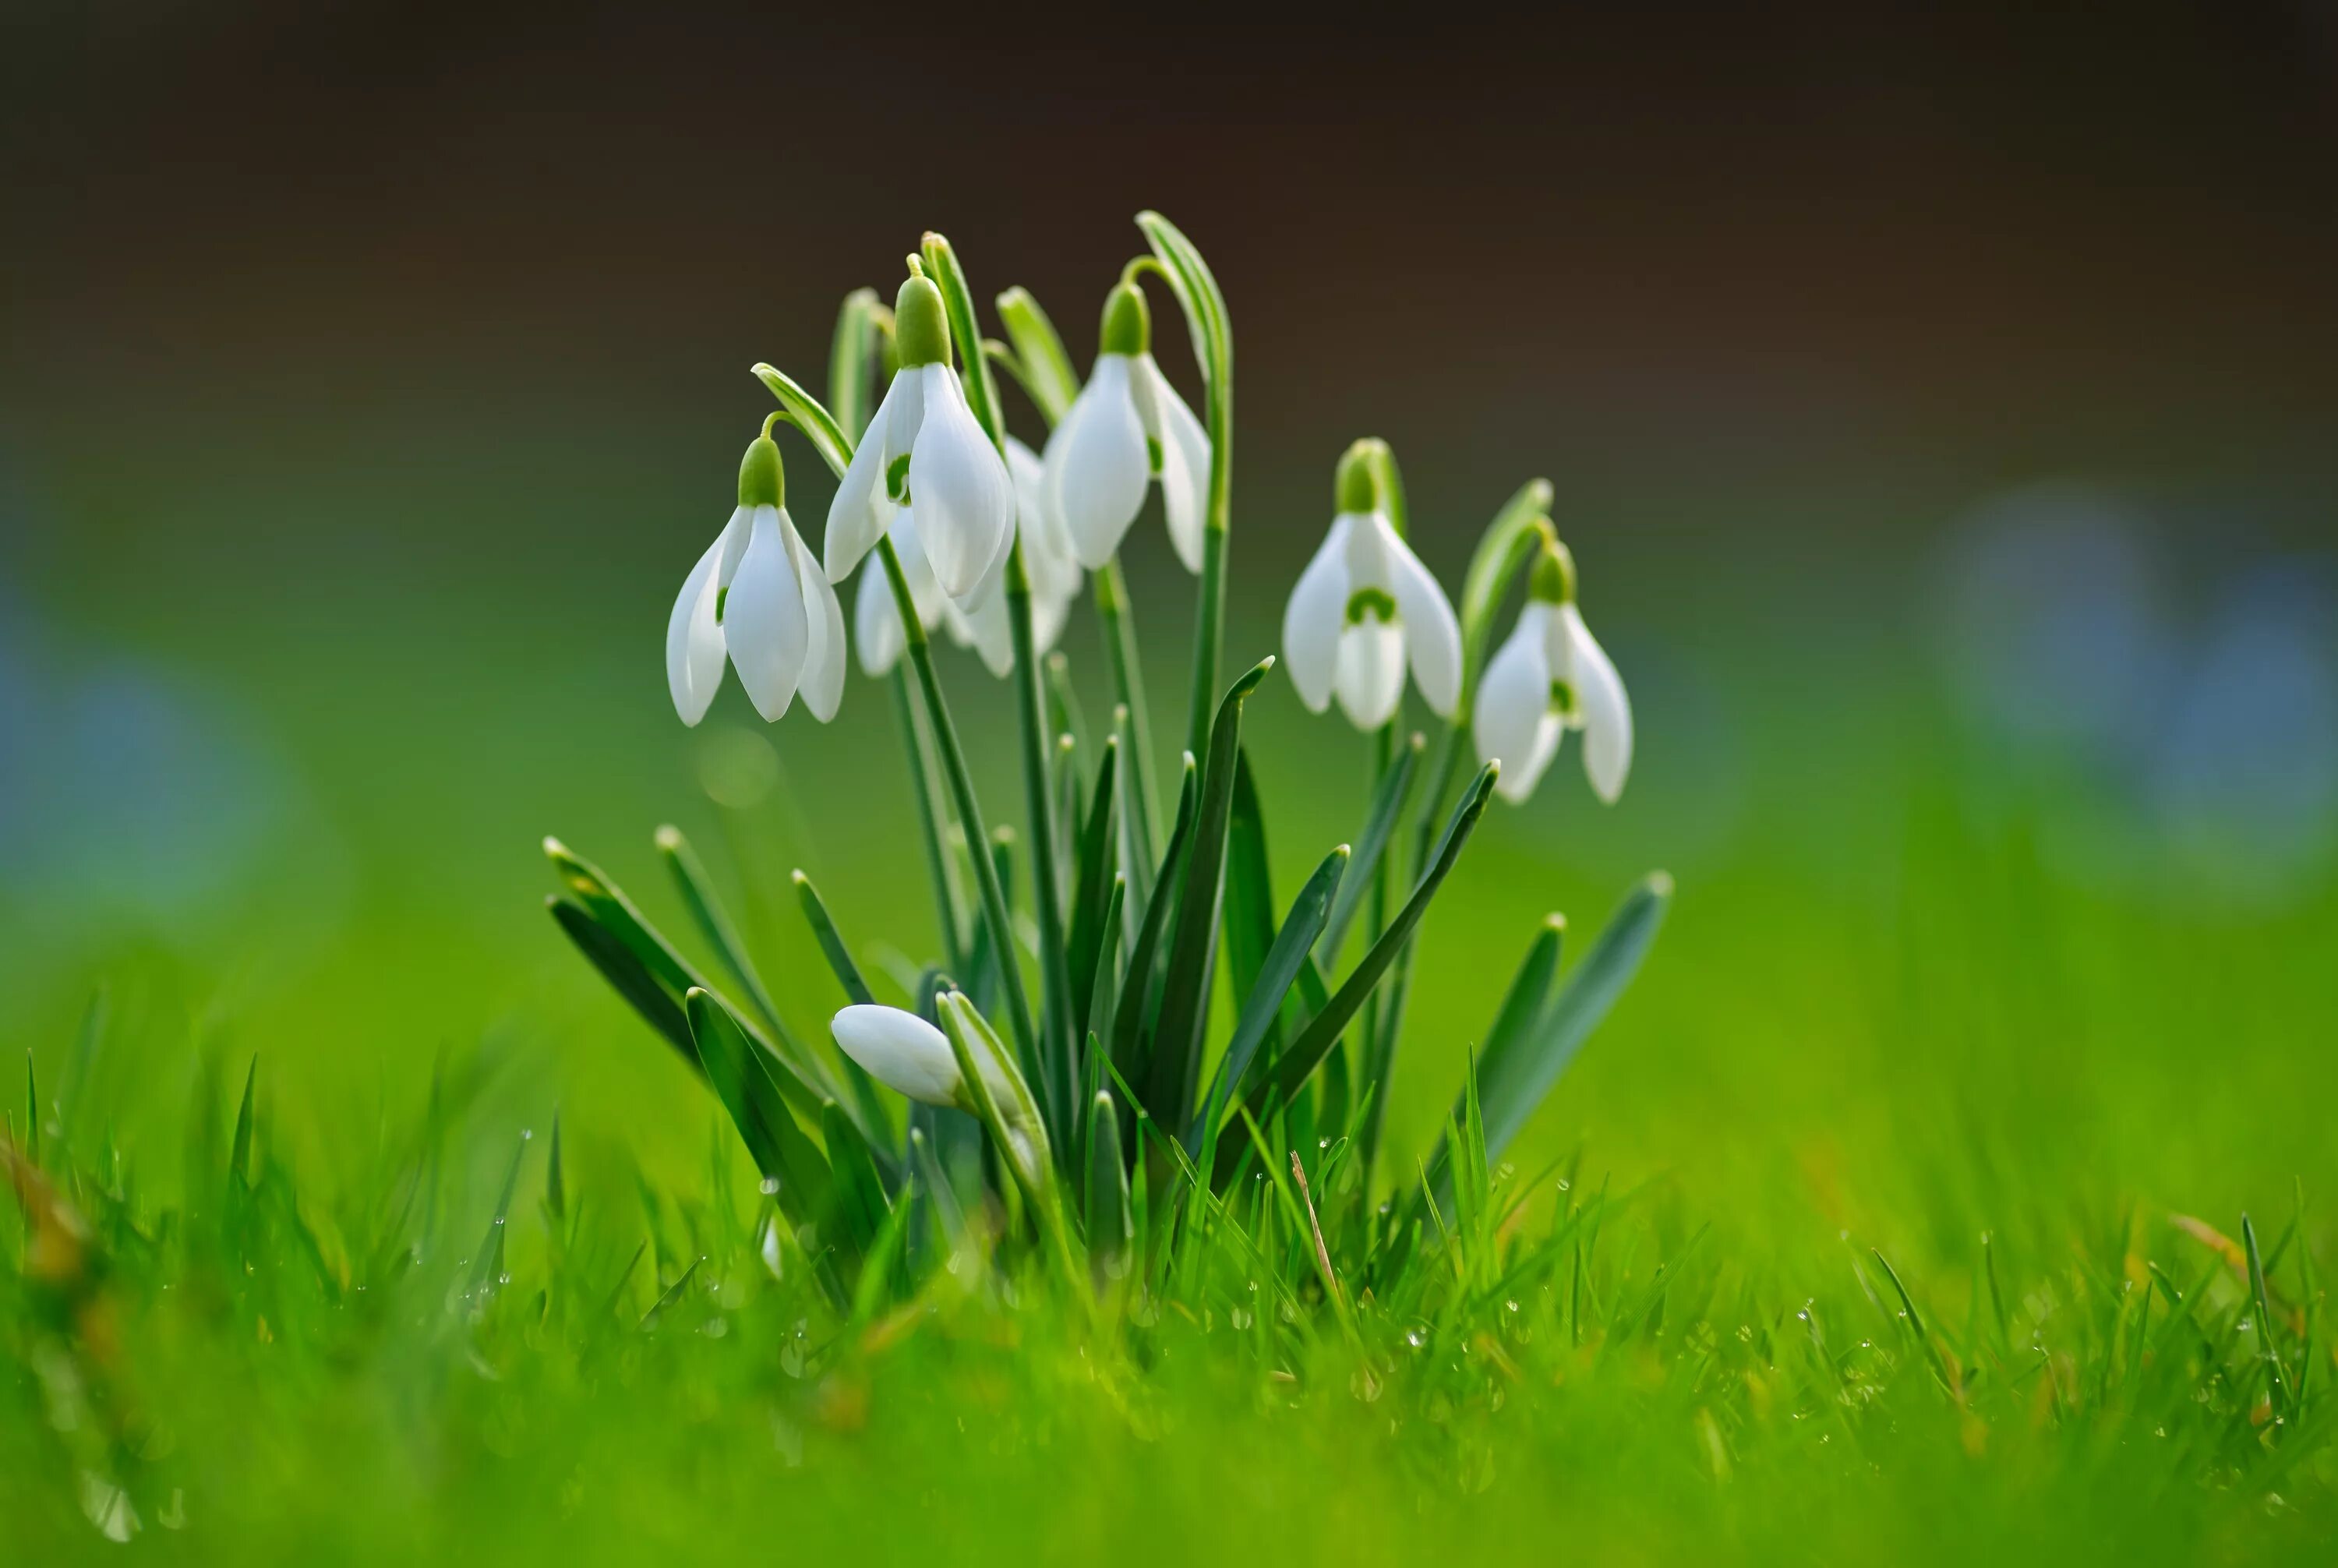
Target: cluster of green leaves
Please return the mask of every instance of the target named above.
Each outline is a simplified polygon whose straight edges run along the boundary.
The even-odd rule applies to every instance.
[[[747,1006],[696,970],[601,872],[555,841],[546,846],[566,887],[552,914],[604,978],[708,1081],[799,1234],[810,1239],[837,1299],[909,1286],[902,1259],[939,1240],[949,1212],[1028,1198],[1022,1230],[1076,1268],[1076,1250],[1122,1265],[1139,1203],[1161,1217],[1134,1251],[1147,1289],[1179,1269],[1178,1241],[1253,1175],[1311,1172],[1324,1201],[1373,1213],[1367,1269],[1400,1269],[1458,1191],[1448,1151],[1392,1183],[1400,1201],[1373,1209],[1377,1136],[1402,1024],[1405,979],[1417,929],[1493,798],[1493,764],[1453,790],[1466,720],[1442,727],[1431,785],[1412,800],[1423,737],[1381,736],[1386,764],[1352,844],[1332,846],[1287,908],[1270,884],[1266,813],[1244,750],[1243,708],[1275,662],[1266,658],[1216,691],[1230,479],[1232,335],[1223,293],[1202,255],[1174,225],[1150,212],[1137,220],[1152,250],[1129,267],[1166,279],[1190,327],[1213,439],[1208,534],[1196,627],[1194,733],[1164,842],[1152,837],[1149,765],[1134,740],[1148,725],[1118,689],[1113,733],[1093,744],[1065,661],[1036,658],[1019,544],[1006,578],[1015,642],[1029,866],[1020,877],[1012,840],[990,835],[890,543],[879,547],[909,636],[918,700],[903,735],[931,860],[944,949],[897,1001],[982,1052],[996,1017],[1054,1156],[1038,1189],[991,1140],[987,1159],[960,1157],[987,1136],[955,1111],[901,1115],[850,1062],[793,1040],[695,858],[671,827],[658,843],[701,935]],[[1628,982],[1658,927],[1670,884],[1658,874],[1634,889],[1614,924],[1561,983],[1559,919],[1537,933],[1485,1034],[1474,1169],[1497,1161]],[[947,239],[927,234],[917,261],[940,289],[970,408],[997,443],[1007,439],[995,363],[1054,420],[1077,386],[1067,352],[1035,299],[1014,289],[997,301],[1011,342],[983,339],[965,269]],[[830,407],[770,365],[754,372],[840,477],[850,462],[887,358],[887,316],[863,289],[844,301],[830,364]],[[1463,597],[1469,673],[1482,664],[1493,620],[1547,518],[1547,485],[1525,485],[1486,529]],[[846,1002],[875,997],[810,882],[798,877],[803,906]],[[1401,517],[1404,488],[1385,443],[1370,443],[1380,492]],[[1213,998],[1223,986],[1227,1033],[1214,1040]],[[1342,971],[1352,930],[1361,951]]]

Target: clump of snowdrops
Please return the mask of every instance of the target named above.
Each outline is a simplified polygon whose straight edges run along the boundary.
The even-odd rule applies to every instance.
[[[1236,1224],[1230,1195],[1272,1189],[1313,1271],[1310,1298],[1340,1308],[1399,1275],[1452,1225],[1484,1221],[1495,1164],[1631,977],[1660,923],[1670,884],[1651,875],[1564,975],[1560,916],[1538,925],[1488,1020],[1468,1022],[1473,1063],[1430,1159],[1382,1171],[1380,1127],[1407,1020],[1406,997],[1417,931],[1494,797],[1527,799],[1573,732],[1598,799],[1620,796],[1632,761],[1632,716],[1623,682],[1578,609],[1577,565],[1549,520],[1550,485],[1528,482],[1482,531],[1456,604],[1413,549],[1404,485],[1387,443],[1359,439],[1336,461],[1331,527],[1288,596],[1280,664],[1309,710],[1339,710],[1372,740],[1369,803],[1352,841],[1332,846],[1288,904],[1269,885],[1266,810],[1247,760],[1243,704],[1278,668],[1270,656],[1225,679],[1223,605],[1233,530],[1233,352],[1226,299],[1197,249],[1165,219],[1137,217],[1147,247],[1106,289],[1095,358],[1085,382],[1038,301],[1017,288],[994,301],[1004,338],[984,336],[968,277],[948,240],[928,232],[889,310],[870,289],[848,297],[838,320],[825,404],[780,368],[753,367],[777,403],[741,461],[734,511],[685,578],[667,626],[667,681],[682,720],[699,723],[731,669],[760,715],[776,724],[796,701],[825,723],[845,701],[849,663],[893,690],[940,941],[914,982],[881,996],[808,877],[795,885],[844,1003],[829,1025],[834,1053],[791,1031],[686,841],[669,827],[657,844],[722,979],[694,966],[594,865],[546,840],[566,890],[550,908],[575,945],[720,1097],[763,1178],[774,1224],[840,1307],[913,1295],[932,1270],[967,1256],[1046,1271],[1079,1296],[1142,1302],[1170,1288],[1185,1246]],[[1173,764],[1156,758],[1120,547],[1155,486],[1176,560],[1197,579],[1184,749]],[[1024,787],[1018,838],[979,798],[932,652],[940,632],[1015,689]],[[1100,618],[1110,723],[1092,728],[1057,639],[1085,587]],[[792,432],[838,478],[816,551],[789,512],[781,436]],[[1154,360],[1148,285],[1164,287],[1187,326],[1202,381],[1199,416]],[[1036,448],[1009,434],[1003,387],[1012,384],[1049,433]],[[1407,684],[1433,720],[1433,737],[1406,730]],[[1212,995],[1223,987],[1230,1029],[1213,1039]],[[1498,619],[1517,596],[1514,629],[1492,650]]]

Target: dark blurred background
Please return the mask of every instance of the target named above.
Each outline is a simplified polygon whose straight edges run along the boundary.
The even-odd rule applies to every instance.
[[[857,679],[837,727],[755,725],[734,693],[695,736],[665,706],[659,642],[675,586],[727,512],[736,454],[769,405],[745,368],[762,358],[819,380],[836,300],[863,283],[890,290],[922,228],[948,232],[983,295],[1021,282],[1046,302],[1083,364],[1139,207],[1164,210],[1206,251],[1232,302],[1239,367],[1232,659],[1271,651],[1282,595],[1328,518],[1331,462],[1353,436],[1384,435],[1404,460],[1422,554],[1451,584],[1490,513],[1529,474],[1550,475],[1592,615],[1636,691],[1644,750],[1625,806],[1596,814],[1570,757],[1528,810],[1499,818],[1450,951],[1513,950],[1555,901],[1589,921],[1651,864],[1683,877],[1669,995],[1618,1026],[1681,1065],[1759,1041],[1806,1049],[1805,1015],[1771,992],[1714,1037],[1694,1010],[1750,974],[1771,985],[1815,952],[1900,995],[1911,880],[2001,856],[2021,892],[2262,922],[2326,915],[2338,789],[2331,554],[2338,519],[2338,9],[2325,4],[1691,10],[1264,28],[1153,10],[929,26],[894,8],[833,19],[584,4],[8,4],[0,31],[6,347],[0,396],[0,906],[14,1044],[56,1042],[105,975],[172,1034],[313,1041],[314,1058],[414,1061],[495,1028],[539,1038],[588,1083],[652,1054],[541,925],[534,836],[550,828],[646,883],[650,826],[676,817],[735,859],[764,943],[792,954],[776,878],[804,860],[869,931],[920,917],[881,692]],[[1267,781],[1320,792],[1336,826],[1275,845],[1297,867],[1351,829],[1363,750],[1334,720],[1307,728],[1278,686]],[[1188,586],[1148,520],[1131,548],[1164,729],[1179,725]],[[796,514],[824,516],[827,475],[790,447]],[[951,675],[979,723],[1008,711],[970,660]],[[1162,298],[1164,363],[1192,391],[1192,363]],[[1580,1111],[1632,1125],[1593,1067]],[[985,766],[1001,817],[1014,798],[1005,746]],[[1842,973],[1810,959],[1810,995],[1842,995]],[[1486,981],[1422,995],[1478,1010]]]

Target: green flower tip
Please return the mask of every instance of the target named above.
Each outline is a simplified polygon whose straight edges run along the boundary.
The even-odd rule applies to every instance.
[[[1149,352],[1150,330],[1149,308],[1142,289],[1133,282],[1125,280],[1112,289],[1104,307],[1099,343],[1100,353],[1133,356]]]
[[[895,342],[899,366],[904,370],[929,364],[948,362],[950,341],[943,299],[939,289],[927,277],[915,256],[909,258],[910,275],[898,291],[895,308]]]
[[[784,506],[784,473],[778,447],[770,436],[771,421],[767,421],[763,431],[747,448],[740,466],[737,495],[740,506]]]
[[[1577,572],[1571,554],[1567,546],[1546,528],[1543,533],[1542,547],[1529,581],[1528,590],[1530,598],[1537,602],[1557,604],[1573,603],[1577,590]]]
[[[1363,438],[1353,443],[1342,456],[1335,472],[1336,510],[1341,514],[1368,514],[1379,509],[1379,485],[1374,458],[1380,444],[1375,438]]]

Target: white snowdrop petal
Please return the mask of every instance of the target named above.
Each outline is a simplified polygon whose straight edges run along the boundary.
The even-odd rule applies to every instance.
[[[1441,719],[1451,719],[1459,699],[1461,681],[1462,648],[1458,619],[1440,585],[1383,516],[1375,515],[1373,521],[1392,593],[1403,622],[1412,675],[1427,705]]]
[[[854,633],[858,660],[864,672],[873,677],[888,674],[905,651],[906,642],[888,580],[879,567],[861,574],[856,591]]]
[[[812,557],[784,508],[778,518],[801,597],[807,629],[806,652],[799,684],[807,709],[822,724],[832,720],[840,706],[848,656],[843,617],[834,589]]]
[[[886,489],[885,471],[890,460],[887,436],[906,406],[918,402],[914,376],[897,376],[887,390],[834,495],[825,524],[822,551],[823,570],[831,583],[840,582],[851,573],[886,531],[895,509]]]
[[[1538,619],[1548,612],[1546,606],[1530,603],[1521,615],[1516,630],[1489,661],[1478,689],[1471,727],[1480,761],[1499,761],[1503,767],[1497,783],[1498,793],[1515,805],[1528,799],[1559,748],[1565,727],[1550,709],[1550,672]]]
[[[1284,660],[1292,682],[1309,710],[1321,713],[1331,701],[1337,671],[1340,639],[1349,596],[1347,538],[1352,521],[1345,514],[1335,518],[1325,538],[1295,584],[1286,608],[1282,629]]]
[[[1004,598],[1003,587],[1007,563],[1017,542],[1017,528],[1010,527],[1001,532],[992,554],[971,590],[953,601],[958,609],[968,613]]]
[[[1117,549],[1142,505],[1150,470],[1144,431],[1130,387],[1131,360],[1125,355],[1099,355],[1088,383],[1047,452],[1052,498],[1074,556],[1087,570],[1100,569]]]
[[[909,481],[920,543],[945,593],[960,599],[974,590],[997,551],[1000,534],[1012,529],[1015,509],[1013,488],[1003,460],[968,407],[953,368],[935,363],[918,371],[924,383],[924,417],[912,447]]]
[[[1343,711],[1360,730],[1371,730],[1385,725],[1395,715],[1401,699],[1405,667],[1405,638],[1401,628],[1369,616],[1341,632],[1338,647],[1335,688]]]
[[[962,1078],[948,1042],[939,1029],[909,1011],[871,1004],[849,1005],[839,1012],[831,1022],[831,1034],[840,1048],[869,1074],[915,1102],[943,1107],[955,1106]]]
[[[1005,678],[1014,668],[1012,629],[1007,595],[996,592],[971,612],[952,605],[946,616],[954,641],[960,646],[973,648],[994,676]]]
[[[1147,353],[1135,358],[1137,401],[1148,435],[1160,444],[1161,456],[1159,471],[1168,534],[1183,565],[1191,573],[1199,573],[1203,566],[1205,522],[1211,460],[1210,440],[1202,424]]]
[[[724,662],[724,642],[716,614],[719,569],[728,527],[702,555],[686,578],[670,616],[666,640],[666,661],[670,693],[679,716],[686,725],[694,726],[702,720],[719,688]]]
[[[805,660],[810,632],[803,600],[775,506],[755,507],[752,537],[725,601],[722,628],[731,659],[752,703],[767,721],[777,721],[791,705]]]
[[[1557,610],[1569,653],[1566,675],[1574,691],[1583,730],[1586,772],[1596,795],[1611,805],[1620,797],[1628,773],[1633,746],[1633,725],[1627,696],[1616,669],[1584,622],[1577,609],[1571,602]]]

